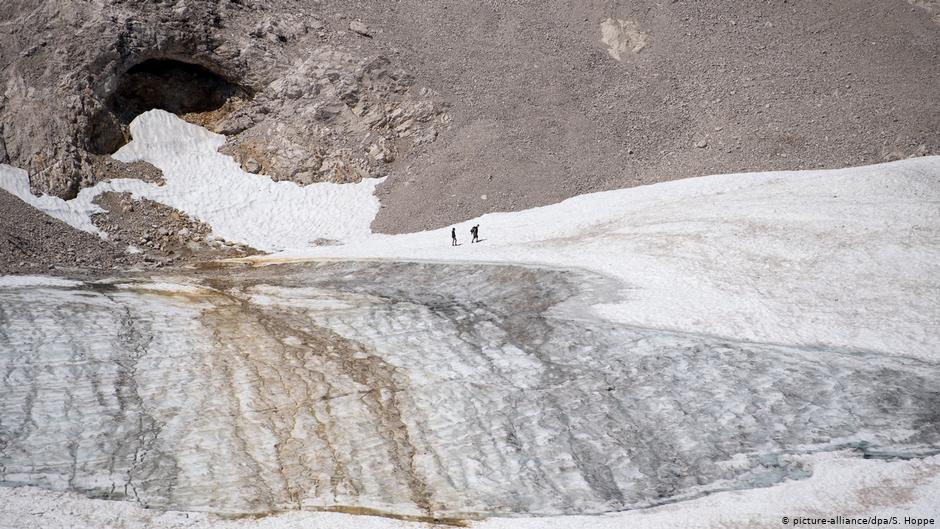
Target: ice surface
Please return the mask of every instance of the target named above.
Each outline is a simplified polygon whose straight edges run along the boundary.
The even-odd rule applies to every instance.
[[[934,362],[842,348],[807,348],[746,342],[618,324],[591,315],[587,307],[610,292],[610,279],[587,273],[508,266],[383,263],[321,263],[195,273],[185,278],[145,277],[75,285],[35,285],[6,289],[0,301],[0,418],[0,480],[115,499],[128,498],[150,507],[237,513],[345,506],[424,516],[599,513],[691,498],[709,492],[767,486],[812,475],[804,455],[848,448],[867,457],[923,457],[939,451],[940,367]]]
[[[726,529],[731,528],[780,529],[782,516],[794,516],[845,513],[860,515],[936,518],[936,499],[940,489],[940,456],[904,461],[888,461],[845,457],[842,453],[821,453],[803,458],[814,470],[813,475],[805,479],[786,482],[774,487],[715,493],[701,498],[646,509],[612,513],[606,515],[492,518],[471,523],[473,529],[676,529]],[[7,529],[100,529],[107,526],[134,529],[426,529],[446,526],[376,517],[320,512],[297,511],[257,518],[230,519],[190,512],[142,510],[138,504],[88,499],[73,493],[50,492],[32,487],[0,488],[0,528]]]

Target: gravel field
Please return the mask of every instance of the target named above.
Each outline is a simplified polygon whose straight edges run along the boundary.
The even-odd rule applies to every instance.
[[[122,247],[101,239],[95,235],[77,230],[37,210],[6,191],[0,190],[0,275],[11,274],[31,274],[62,273],[58,268],[107,269],[114,267],[128,267],[140,261],[139,256],[127,254]]]

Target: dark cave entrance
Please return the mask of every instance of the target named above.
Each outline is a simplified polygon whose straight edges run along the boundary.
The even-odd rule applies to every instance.
[[[233,97],[250,98],[249,91],[231,82],[222,76],[200,65],[169,59],[150,59],[131,67],[120,77],[116,89],[107,97],[105,109],[91,121],[89,134],[90,150],[97,154],[111,154],[128,141],[128,125],[137,115],[152,109],[161,109],[180,115],[218,110]]]
[[[129,69],[121,79],[116,91],[112,94],[108,103],[111,108],[121,114],[133,116],[154,108],[159,108],[175,114],[183,114],[209,111],[218,109],[231,97],[239,94],[240,90],[224,78],[207,69],[197,65],[171,60],[151,59]]]

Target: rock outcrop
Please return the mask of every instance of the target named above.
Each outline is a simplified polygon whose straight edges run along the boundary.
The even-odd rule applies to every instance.
[[[283,76],[272,82],[249,103],[223,117],[213,128],[228,135],[229,140],[223,150],[235,156],[248,172],[268,174],[275,180],[289,180],[304,184],[322,181],[345,183],[368,177],[385,175],[387,165],[395,161],[399,153],[434,140],[447,119],[443,105],[435,100],[436,93],[426,88],[416,88],[413,78],[382,55],[361,57],[326,44],[315,48]]]
[[[151,108],[164,108],[231,137],[226,148],[248,169],[305,184],[320,181],[342,182],[382,175],[399,153],[433,140],[445,120],[444,107],[432,91],[420,88],[409,74],[380,52],[360,49],[358,41],[366,39],[365,33],[345,31],[351,25],[340,17],[324,17],[304,2],[282,2],[185,0],[157,2],[136,0],[48,0],[39,2],[8,1],[0,18],[7,34],[0,35],[0,67],[4,81],[0,110],[0,161],[28,170],[32,191],[68,198],[100,179],[100,158],[113,152],[129,140],[127,126],[136,115]]]

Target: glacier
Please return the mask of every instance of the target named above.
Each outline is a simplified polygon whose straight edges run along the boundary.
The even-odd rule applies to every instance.
[[[183,276],[126,276],[94,281],[0,286],[0,418],[0,482],[80,492],[94,498],[131,499],[147,507],[235,514],[342,507],[431,518],[513,515],[593,514],[658,505],[718,491],[770,486],[813,473],[800,456],[844,449],[866,458],[920,458],[940,453],[940,364],[854,348],[806,348],[612,323],[590,309],[611,292],[610,279],[581,271],[502,265],[348,261],[202,270]]]
[[[131,124],[134,140],[114,156],[151,162],[165,173],[165,187],[129,180],[103,182],[71,201],[29,195],[23,172],[0,165],[0,186],[74,226],[90,231],[96,193],[119,189],[175,207],[211,225],[216,235],[279,253],[153,274],[125,272],[103,277],[0,277],[0,520],[47,527],[371,527],[426,527],[422,521],[473,522],[481,528],[779,526],[781,513],[827,512],[836,504],[853,513],[932,514],[940,487],[940,376],[940,156],[846,169],[718,175],[587,195],[533,210],[491,214],[456,225],[463,245],[451,248],[448,228],[395,236],[370,233],[376,182],[302,187],[247,174],[215,150],[224,139],[161,111],[150,111]],[[465,244],[466,228],[480,223],[483,244]],[[310,247],[315,238],[333,238],[339,245]],[[377,519],[318,511],[384,515]]]

